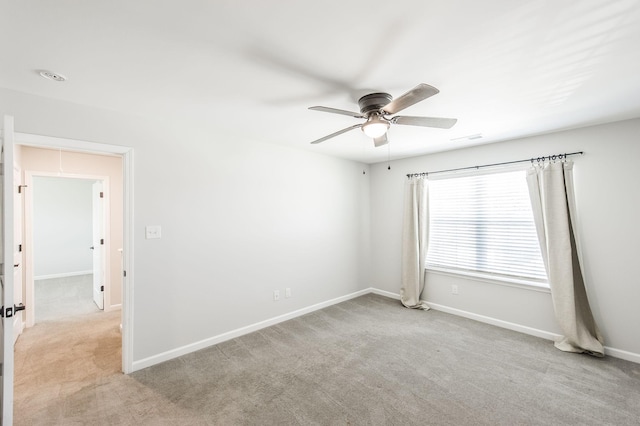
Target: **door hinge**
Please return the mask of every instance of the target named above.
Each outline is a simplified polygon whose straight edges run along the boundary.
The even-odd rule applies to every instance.
[[[21,194],[22,192],[22,188],[26,188],[29,186],[25,185],[18,185],[18,193]]]
[[[100,289],[100,291],[104,292],[104,286],[101,286]]]
[[[100,239],[100,244],[103,245],[104,245],[104,239]]]
[[[100,198],[104,198],[104,192],[100,192],[99,195]]]
[[[127,273],[125,269],[123,272],[123,276],[126,277],[127,275]]]
[[[23,251],[22,244],[19,244],[18,247],[18,252],[22,252]]]

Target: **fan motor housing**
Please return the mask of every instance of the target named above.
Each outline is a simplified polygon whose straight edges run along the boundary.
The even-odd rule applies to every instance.
[[[365,115],[373,111],[378,111],[391,102],[393,98],[390,94],[384,93],[374,93],[363,96],[358,101],[360,112]]]

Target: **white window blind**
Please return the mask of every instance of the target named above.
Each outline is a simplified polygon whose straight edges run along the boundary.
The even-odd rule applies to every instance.
[[[427,267],[466,271],[546,283],[546,275],[535,228],[524,170],[519,170],[429,181],[429,213],[430,217]]]

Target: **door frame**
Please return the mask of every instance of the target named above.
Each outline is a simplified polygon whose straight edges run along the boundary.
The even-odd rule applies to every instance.
[[[24,214],[25,270],[25,304],[26,306],[25,327],[29,328],[35,325],[35,294],[34,255],[33,251],[34,245],[34,226],[33,222],[34,192],[28,191],[24,201]],[[24,170],[25,177],[24,183],[29,189],[34,187],[33,177],[56,177],[89,180],[102,181],[106,189],[109,188],[109,177],[105,176],[64,173],[45,172],[30,170]],[[110,299],[111,279],[110,267],[112,260],[110,255],[111,239],[106,237],[103,257],[104,261],[104,277],[105,281],[104,302],[103,304],[105,312],[113,310]],[[110,195],[109,190],[105,190],[103,224],[105,235],[109,235],[110,229]]]
[[[14,245],[19,244],[25,249],[26,238],[24,232],[25,226],[24,222],[25,216],[25,191],[18,191],[14,193],[14,219]],[[19,277],[19,294],[16,290],[16,278],[14,275],[14,304],[19,303],[24,303],[26,307],[26,300],[25,291],[23,291],[25,285],[24,276],[25,266],[24,262],[25,254],[20,248],[21,256],[18,262],[18,269],[17,273]],[[25,326],[26,309],[20,313],[14,313],[14,335],[13,337],[14,345],[20,335],[24,330]],[[25,185],[22,176],[23,169],[16,163],[14,158],[13,170],[14,174],[14,180],[13,185],[20,188]],[[16,230],[20,230],[20,237],[16,240],[15,235]],[[20,224],[15,224],[18,219],[20,220]]]
[[[92,192],[91,196],[92,204],[92,268],[93,272],[92,279],[92,295],[94,303],[103,311],[108,311],[112,308],[110,300],[111,288],[111,242],[112,242],[110,226],[111,222],[110,215],[110,186],[108,180],[99,180],[95,180],[92,184]]]
[[[133,236],[134,224],[133,218],[134,206],[133,200],[134,150],[130,147],[47,136],[15,132],[15,144],[19,145],[53,149],[60,149],[94,154],[113,155],[121,156],[123,161],[123,246],[122,258],[124,274],[123,278],[122,301],[122,371],[126,374],[133,372],[133,314],[134,294],[133,290],[134,280],[134,240]]]

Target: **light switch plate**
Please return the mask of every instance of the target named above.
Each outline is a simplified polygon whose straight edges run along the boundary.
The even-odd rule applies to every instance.
[[[159,225],[147,225],[145,228],[145,235],[146,239],[157,239],[161,238],[161,226]]]

